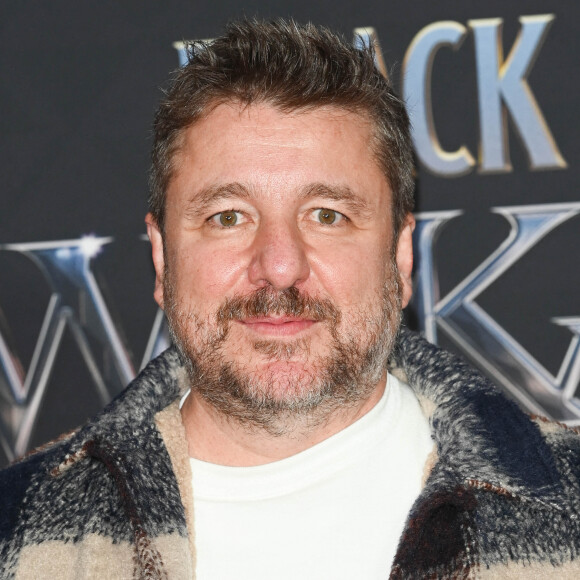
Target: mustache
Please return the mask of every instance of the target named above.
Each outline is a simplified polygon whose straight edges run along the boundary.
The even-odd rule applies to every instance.
[[[229,321],[264,316],[289,316],[306,318],[317,321],[329,321],[336,324],[340,321],[340,310],[328,299],[315,298],[301,293],[295,286],[279,291],[275,290],[270,287],[263,287],[249,295],[228,298],[217,311],[216,316],[219,323],[225,323]]]

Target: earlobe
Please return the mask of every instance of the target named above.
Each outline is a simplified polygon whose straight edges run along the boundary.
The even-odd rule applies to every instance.
[[[147,232],[152,248],[152,258],[156,274],[154,293],[154,298],[159,306],[164,309],[164,299],[163,282],[165,265],[164,262],[164,247],[163,236],[155,219],[151,213],[148,213],[145,219],[147,228]]]
[[[415,220],[412,214],[408,214],[403,223],[399,235],[397,245],[396,260],[401,282],[402,297],[402,308],[406,307],[410,300],[412,295],[412,281],[413,259],[413,243],[412,236],[415,226]]]

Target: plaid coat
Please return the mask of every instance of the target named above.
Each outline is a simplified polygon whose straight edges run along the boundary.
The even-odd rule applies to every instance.
[[[574,430],[537,418],[530,419],[466,364],[404,329],[392,358],[393,372],[412,386],[431,425],[434,449],[426,466],[426,482],[409,515],[389,578],[463,578],[580,578],[580,438]],[[193,578],[195,573],[195,546],[190,465],[178,405],[179,396],[186,384],[186,376],[175,350],[170,349],[151,363],[135,381],[95,419],[74,433],[48,445],[0,473],[0,579],[12,579]]]

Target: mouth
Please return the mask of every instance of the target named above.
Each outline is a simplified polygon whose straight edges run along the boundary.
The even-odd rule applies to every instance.
[[[243,319],[236,321],[245,327],[259,335],[264,336],[276,336],[280,337],[289,336],[294,336],[312,327],[317,322],[314,320],[290,316],[272,317],[267,316],[263,317],[254,317]]]

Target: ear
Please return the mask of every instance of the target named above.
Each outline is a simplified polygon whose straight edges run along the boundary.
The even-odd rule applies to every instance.
[[[164,270],[165,266],[164,261],[164,247],[163,236],[159,228],[155,219],[151,213],[146,214],[145,222],[147,227],[147,232],[152,248],[152,258],[156,274],[154,293],[154,298],[159,306],[164,309],[164,294],[163,290]]]
[[[402,225],[397,243],[396,260],[401,282],[402,294],[402,308],[406,307],[409,302],[412,295],[412,280],[413,258],[413,248],[412,235],[415,228],[415,219],[410,212],[405,218]]]

